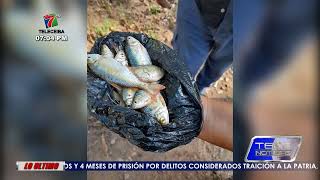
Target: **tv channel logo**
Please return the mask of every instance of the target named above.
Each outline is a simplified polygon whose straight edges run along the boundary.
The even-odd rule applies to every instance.
[[[264,162],[268,161],[281,162],[292,162],[295,160],[301,145],[302,141],[302,136],[254,136],[251,140],[245,159],[246,162]]]
[[[43,15],[44,21],[46,28],[50,28],[53,27],[58,26],[58,20],[57,20],[59,16],[53,13],[52,14],[48,14],[44,16]]]

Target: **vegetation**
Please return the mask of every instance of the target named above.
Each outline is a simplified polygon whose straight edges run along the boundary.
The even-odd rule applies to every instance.
[[[149,9],[150,13],[154,15],[156,15],[161,12],[161,10],[160,6],[156,5],[151,5]]]
[[[117,28],[118,24],[118,22],[114,20],[110,19],[106,19],[100,26],[95,27],[95,32],[97,35],[98,36],[103,36],[109,33],[113,30]]]

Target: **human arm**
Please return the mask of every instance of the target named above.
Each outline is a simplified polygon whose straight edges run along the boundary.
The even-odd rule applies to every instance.
[[[198,137],[203,140],[229,150],[233,150],[233,106],[232,102],[227,101],[218,99],[210,98],[203,96],[202,95],[201,99],[203,107],[203,124],[202,129]]]

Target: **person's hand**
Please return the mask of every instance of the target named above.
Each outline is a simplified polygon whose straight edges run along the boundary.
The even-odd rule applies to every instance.
[[[162,152],[167,151],[175,147],[189,143],[192,139],[198,135],[201,129],[202,121],[202,111],[199,93],[191,76],[183,60],[179,59],[176,51],[173,50],[164,44],[143,34],[119,32],[113,32],[107,36],[97,39],[90,53],[100,54],[100,49],[103,44],[108,45],[113,51],[112,44],[124,48],[126,43],[125,40],[128,35],[132,36],[140,41],[146,48],[151,58],[153,65],[160,67],[165,71],[165,76],[161,79],[159,83],[167,87],[161,93],[165,100],[169,112],[170,124],[162,126],[153,118],[146,115],[138,110],[134,110],[130,108],[121,106],[115,101],[114,90],[107,82],[97,76],[88,69],[87,76],[87,85],[88,111],[90,115],[104,123],[107,127],[121,136],[127,138],[131,143],[136,145],[147,151],[151,151]]]

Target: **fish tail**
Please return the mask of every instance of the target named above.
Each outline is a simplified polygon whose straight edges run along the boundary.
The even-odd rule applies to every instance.
[[[164,86],[160,84],[148,84],[144,89],[149,93],[154,96],[155,95],[159,94],[161,90],[165,89],[165,86]]]

